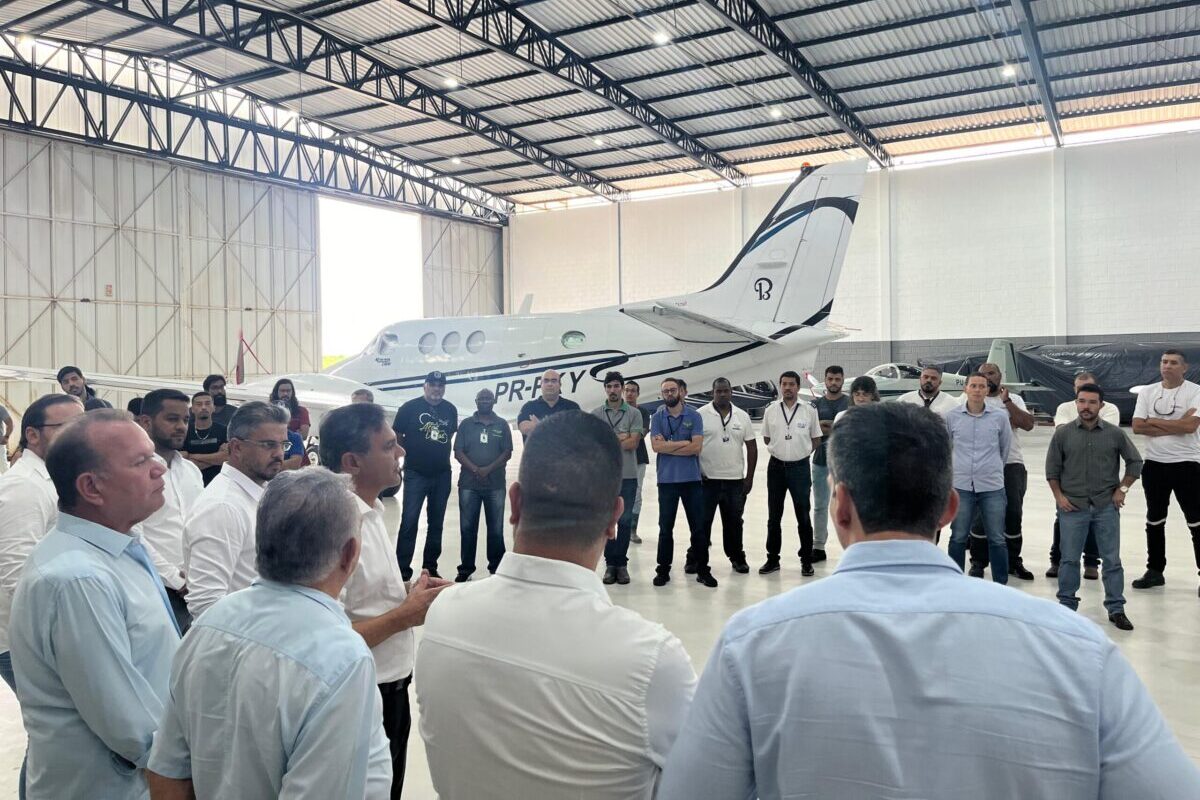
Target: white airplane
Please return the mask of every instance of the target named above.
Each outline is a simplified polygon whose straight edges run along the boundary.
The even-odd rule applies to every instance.
[[[322,411],[346,404],[355,389],[370,388],[379,404],[392,409],[421,393],[425,375],[435,369],[447,376],[446,397],[465,415],[473,412],[475,393],[486,387],[497,395],[496,413],[514,422],[522,404],[540,395],[540,375],[551,367],[562,374],[562,392],[587,410],[604,402],[603,377],[612,369],[640,382],[645,400],[657,398],[660,381],[669,376],[683,377],[695,392],[707,390],[715,377],[727,377],[734,385],[777,379],[781,371],[810,369],[820,345],[843,336],[826,325],[862,192],[867,162],[863,160],[806,168],[784,194],[723,274],[703,291],[655,300],[569,313],[520,313],[513,315],[419,319],[388,325],[361,353],[321,373],[266,376],[226,389],[230,402],[266,399],[277,377],[292,379],[300,402],[308,408],[316,428]],[[192,380],[144,378],[87,372],[88,386],[143,391],[174,387],[192,394],[198,387]],[[55,370],[0,365],[0,380],[54,381]]]

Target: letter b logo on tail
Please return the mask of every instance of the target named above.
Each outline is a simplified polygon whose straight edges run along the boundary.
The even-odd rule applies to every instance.
[[[753,285],[757,295],[757,299],[761,301],[770,299],[773,287],[773,283],[769,278],[761,277],[755,281]]]

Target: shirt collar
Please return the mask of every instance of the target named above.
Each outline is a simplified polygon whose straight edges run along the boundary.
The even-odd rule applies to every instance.
[[[593,593],[610,603],[610,599],[599,578],[595,572],[578,565],[555,559],[550,559],[509,551],[502,559],[497,569],[497,574],[519,581],[575,589]]]
[[[343,608],[338,601],[322,591],[298,584],[282,583],[259,577],[254,580],[251,584],[267,587],[282,592],[294,592],[304,596],[333,612],[341,618],[348,621]]]
[[[1108,425],[1100,418],[1098,413],[1096,423],[1094,427],[1096,429],[1100,429]],[[1074,424],[1080,428],[1085,428],[1082,418],[1077,416]]]
[[[62,532],[79,538],[115,557],[119,556],[135,538],[129,534],[123,534],[95,523],[60,511],[56,527]]]
[[[384,507],[381,501],[376,499],[372,505],[365,503],[357,494],[353,494],[360,516],[364,516],[371,512],[375,512],[381,515],[384,513]]]
[[[23,463],[27,461],[30,468],[38,475],[46,480],[51,480],[43,458],[27,448],[21,455],[19,463]]]
[[[227,461],[222,467],[220,474],[225,476],[249,495],[251,499],[257,502],[260,500],[266,488],[259,485]]]
[[[868,541],[856,543],[846,550],[834,572],[881,569],[892,567],[932,567],[948,569],[961,575],[962,571],[946,553],[929,541],[899,540]]]

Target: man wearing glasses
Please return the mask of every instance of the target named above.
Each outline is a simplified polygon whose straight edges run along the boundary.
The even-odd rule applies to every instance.
[[[228,426],[229,456],[220,473],[199,496],[186,523],[184,537],[185,571],[189,588],[186,598],[189,612],[195,620],[211,605],[226,595],[247,587],[256,577],[256,522],[257,508],[266,483],[282,469],[285,450],[288,445],[287,428],[290,415],[285,407],[254,401],[237,408]]]
[[[1148,557],[1146,573],[1131,584],[1135,589],[1146,589],[1164,585],[1165,555],[1165,525],[1172,492],[1183,511],[1191,536],[1196,564],[1200,569],[1200,438],[1197,433],[1200,423],[1200,386],[1185,379],[1188,365],[1185,356],[1179,350],[1167,349],[1160,359],[1161,383],[1145,387],[1138,396],[1133,419],[1133,432],[1150,438],[1145,447],[1145,459],[1142,476],[1147,507],[1146,533]]]

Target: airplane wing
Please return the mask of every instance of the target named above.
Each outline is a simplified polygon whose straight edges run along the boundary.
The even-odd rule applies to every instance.
[[[771,344],[773,340],[741,327],[697,313],[656,303],[646,306],[629,306],[621,309],[622,312],[683,342],[699,344],[732,344],[758,342]]]
[[[176,389],[190,394],[199,390],[199,382],[182,379],[166,378],[143,378],[135,376],[95,373],[87,372],[87,383],[94,388],[101,387],[144,393],[156,389]],[[9,365],[0,365],[0,380],[36,382],[47,382],[58,388],[57,371],[49,369]],[[234,400],[234,387],[230,385],[227,395]]]

